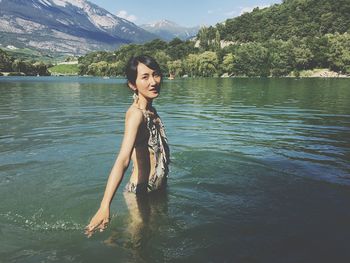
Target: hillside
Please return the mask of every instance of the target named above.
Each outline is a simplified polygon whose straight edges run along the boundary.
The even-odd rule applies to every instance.
[[[215,25],[217,30],[218,28],[222,39],[228,41],[249,42],[253,41],[262,42],[272,39],[288,40],[292,37],[296,37],[300,38],[307,37],[319,37],[329,33],[333,34],[337,32],[341,34],[349,31],[350,27],[350,0],[284,0],[282,4],[276,4],[270,7],[262,9],[257,8],[250,12],[235,18],[226,20],[224,23]]]

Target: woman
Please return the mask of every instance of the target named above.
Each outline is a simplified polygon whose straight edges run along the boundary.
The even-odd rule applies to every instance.
[[[130,179],[124,190],[129,193],[140,194],[150,192],[165,187],[168,173],[169,155],[169,150],[163,124],[159,116],[156,111],[152,106],[153,99],[157,98],[159,95],[162,76],[160,68],[158,64],[153,58],[144,55],[131,58],[128,63],[126,69],[126,73],[128,85],[134,92],[134,101],[126,113],[125,124],[125,130],[120,152],[110,173],[102,201],[99,209],[86,228],[86,235],[91,236],[95,230],[103,231],[106,227],[110,219],[110,205],[115,193],[120,185],[125,172],[128,167],[131,159],[133,163],[133,169]]]

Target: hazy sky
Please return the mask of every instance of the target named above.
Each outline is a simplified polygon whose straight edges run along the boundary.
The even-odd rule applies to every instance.
[[[154,0],[150,1],[132,0],[88,0],[107,10],[111,13],[127,19],[138,25],[146,23],[150,23],[165,19],[175,22],[180,25],[188,27],[190,26],[205,25],[214,25],[219,22],[223,22],[228,18],[238,16],[244,12],[251,11],[253,8],[258,6],[262,8],[275,4],[278,4],[282,2],[281,0],[171,0]]]

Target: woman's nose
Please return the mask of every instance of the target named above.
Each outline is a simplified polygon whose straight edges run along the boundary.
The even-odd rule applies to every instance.
[[[156,81],[154,77],[152,75],[149,79],[150,85],[155,85],[156,83]]]

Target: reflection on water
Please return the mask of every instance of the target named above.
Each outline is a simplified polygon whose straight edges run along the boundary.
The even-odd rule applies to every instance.
[[[0,262],[110,262],[115,259],[121,262],[264,262],[288,261],[293,262],[349,262],[350,256],[348,248],[350,228],[349,192],[350,178],[350,92],[348,79],[180,79],[164,82],[160,98],[155,101],[155,106],[165,123],[172,153],[171,171],[166,192],[138,197],[118,192],[111,208],[113,217],[107,230],[88,239],[83,236],[83,229],[99,205],[108,175],[120,145],[123,133],[125,112],[132,99],[123,79],[75,78],[7,78],[0,78],[0,228]],[[129,170],[120,189],[128,181]]]

